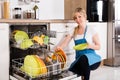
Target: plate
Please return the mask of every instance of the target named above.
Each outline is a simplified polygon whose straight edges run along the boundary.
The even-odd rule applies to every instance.
[[[52,59],[56,61],[57,59],[60,63],[61,61],[61,68],[64,68],[65,63],[66,63],[64,58],[61,54],[57,53],[55,53],[52,55]]]
[[[61,68],[64,68],[64,66],[66,62],[66,57],[67,59],[66,55],[62,49],[59,50],[55,52],[54,53],[52,56],[53,61],[54,60],[57,60],[58,57],[58,61],[61,62]]]
[[[81,43],[83,44],[79,44],[73,47],[75,50],[83,50],[87,48],[88,44],[86,43]]]
[[[67,59],[66,55],[62,49],[60,49],[54,53],[61,54],[64,58],[66,63],[66,57]]]
[[[61,64],[61,68],[64,68],[64,66],[66,62],[64,58],[61,54],[58,54],[58,59],[60,60]]]

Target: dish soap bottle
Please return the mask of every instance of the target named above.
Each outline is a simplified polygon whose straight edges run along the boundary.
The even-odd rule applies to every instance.
[[[4,5],[3,9],[4,8],[3,18],[5,19],[9,19],[10,17],[10,7],[9,6],[10,4],[8,0],[5,0],[4,3],[3,7]]]
[[[35,19],[39,19],[39,9],[37,5],[36,4],[33,8],[35,16]]]

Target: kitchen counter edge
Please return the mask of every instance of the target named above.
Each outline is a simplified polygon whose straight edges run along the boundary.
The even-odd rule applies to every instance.
[[[0,19],[0,23],[75,23],[75,21],[71,19],[54,19],[42,20],[28,19]],[[87,22],[90,23],[107,23],[105,22]]]
[[[59,20],[60,19],[53,20],[55,19],[49,20],[41,20],[27,19],[0,19],[0,23],[44,23],[42,22],[47,23],[74,23],[76,21],[72,20],[61,19]]]

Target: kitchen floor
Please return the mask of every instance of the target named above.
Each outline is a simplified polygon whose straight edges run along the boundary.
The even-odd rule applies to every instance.
[[[119,78],[120,76],[120,67],[111,67],[107,66],[103,66],[99,68],[95,71],[92,71],[91,75],[91,79],[89,80],[120,80]]]
[[[112,67],[106,66],[102,66],[100,67],[96,70],[91,72],[90,79],[91,80],[120,80],[120,67]],[[79,78],[71,79],[74,80],[81,80],[80,76]]]
[[[91,72],[90,79],[91,80],[120,80],[120,67],[112,67],[106,66],[102,66],[100,67],[96,70]],[[82,80],[79,78],[80,79],[77,78],[71,80]]]
[[[102,66],[97,69],[93,71],[91,71],[90,80],[120,80],[119,78],[120,76],[120,67],[112,67],[106,66]],[[81,80],[81,77],[76,77],[76,75],[72,75],[74,76],[69,76],[69,79],[68,78],[60,79],[59,80]],[[13,80],[17,80],[15,79],[10,79]],[[56,78],[55,80],[57,80]]]
[[[120,80],[120,66],[118,67],[104,66],[100,66],[98,69],[91,71],[90,80]],[[81,80],[81,77],[74,78],[77,76],[75,75],[71,77],[73,78],[71,79],[67,79],[69,78],[64,79],[66,78],[62,79],[63,80]],[[69,57],[72,58],[72,57],[73,56]]]

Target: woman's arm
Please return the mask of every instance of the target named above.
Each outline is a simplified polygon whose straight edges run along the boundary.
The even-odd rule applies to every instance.
[[[69,35],[71,34],[69,34],[65,36],[63,41],[55,48],[55,50],[59,50],[59,48],[62,48],[63,49],[68,45],[72,38],[73,37]]]
[[[100,42],[98,34],[97,33],[93,36],[92,40],[93,38],[93,43],[95,44],[89,44],[88,42],[88,47],[86,48],[90,48],[95,50],[99,50],[100,48]]]

